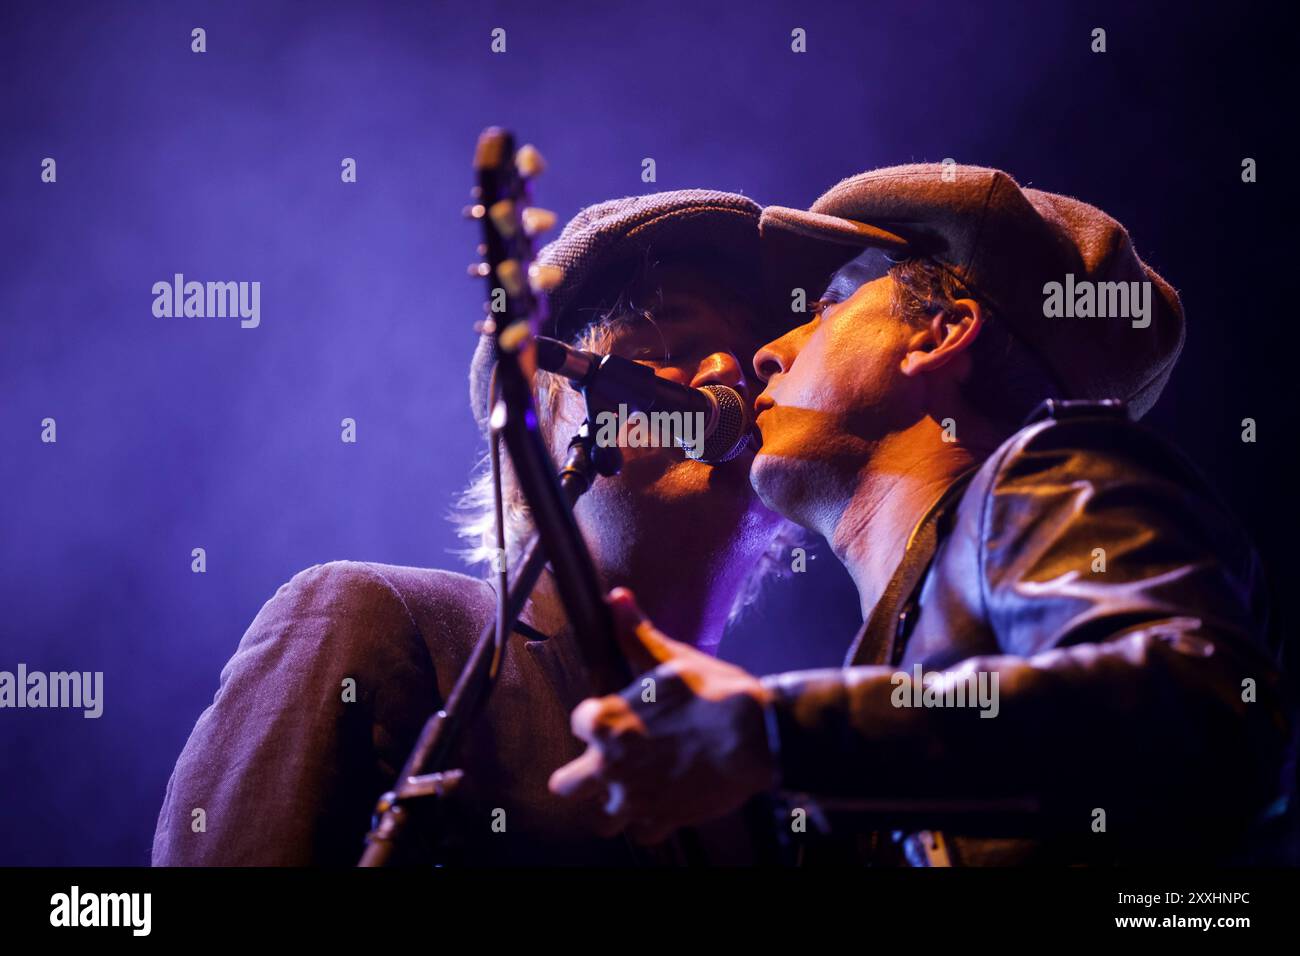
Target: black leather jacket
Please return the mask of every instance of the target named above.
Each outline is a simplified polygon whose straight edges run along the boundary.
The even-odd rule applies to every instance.
[[[1131,421],[1118,403],[1048,403],[973,473],[958,483],[919,525],[895,580],[855,642],[847,668],[769,677],[779,697],[769,712],[769,730],[779,754],[783,790],[800,795],[833,832],[852,835],[880,861],[995,863],[1223,859],[1254,823],[1286,802],[1280,776],[1291,741],[1292,704],[1267,646],[1261,568],[1241,528],[1192,466],[1161,437]],[[899,675],[914,677],[919,664],[923,687],[930,674],[967,690],[967,706],[929,706]]]

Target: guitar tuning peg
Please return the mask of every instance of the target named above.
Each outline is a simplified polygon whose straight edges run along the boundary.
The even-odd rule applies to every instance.
[[[485,213],[485,207],[480,203],[476,203],[464,207],[462,211],[463,217],[467,219],[481,219]]]
[[[546,161],[533,144],[526,144],[517,151],[515,159],[516,168],[520,175],[526,178],[531,178],[541,174],[546,168]]]
[[[537,207],[528,207],[523,210],[522,219],[525,231],[530,237],[549,230],[555,226],[558,217],[553,211]]]
[[[507,259],[497,265],[497,276],[508,295],[512,298],[516,298],[521,295],[524,289],[523,279],[519,263],[513,259]]]
[[[517,352],[525,345],[531,336],[531,327],[527,321],[521,319],[513,322],[502,330],[498,338],[498,346],[506,352]]]
[[[541,293],[551,292],[564,279],[564,270],[558,266],[535,263],[529,267],[529,283],[534,292]]]
[[[516,231],[515,208],[514,203],[506,198],[493,204],[488,210],[488,214],[499,233],[506,238],[512,237]]]

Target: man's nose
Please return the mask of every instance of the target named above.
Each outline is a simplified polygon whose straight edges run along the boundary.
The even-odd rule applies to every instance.
[[[755,373],[760,380],[766,383],[775,375],[788,372],[797,352],[793,332],[760,347],[754,356],[753,365]]]

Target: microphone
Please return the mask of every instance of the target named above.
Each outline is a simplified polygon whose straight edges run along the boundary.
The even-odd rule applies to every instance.
[[[704,423],[704,442],[698,453],[692,445],[679,441],[687,457],[710,464],[721,464],[738,456],[747,445],[750,425],[747,406],[737,391],[727,386],[712,384],[696,388],[675,383],[655,374],[652,368],[615,355],[601,355],[574,348],[556,339],[537,336],[535,340],[538,368],[565,377],[603,403],[612,406],[625,405],[633,411],[702,414]]]

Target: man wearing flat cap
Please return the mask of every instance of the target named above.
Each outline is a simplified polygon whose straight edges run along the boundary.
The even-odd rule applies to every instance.
[[[800,273],[809,292],[827,289],[808,321],[759,349],[753,367],[767,385],[755,406],[763,443],[750,477],[766,504],[825,538],[856,581],[864,620],[842,668],[758,678],[681,645],[625,591],[612,596],[623,639],[658,682],[656,703],[625,694],[585,701],[573,713],[573,727],[589,749],[551,778],[552,790],[576,799],[615,783],[626,797],[609,823],[647,841],[721,813],[765,789],[789,794],[793,841],[811,852],[914,865],[1226,858],[1287,805],[1279,780],[1292,728],[1292,707],[1268,648],[1260,567],[1248,539],[1214,492],[1178,452],[1136,420],[1156,402],[1183,344],[1184,312],[1176,291],[1139,258],[1122,225],[1078,199],[1023,187],[997,169],[930,164],[878,169],[842,181],[805,211],[768,207],[762,225],[767,252]],[[821,842],[798,834],[801,819],[837,837]]]
[[[496,607],[493,487],[485,462],[463,498],[460,523],[488,580],[441,570],[335,560],[306,569],[280,588],[257,615],[224,670],[214,701],[199,718],[173,773],[158,821],[152,856],[157,865],[352,865],[360,858],[376,799],[391,788],[425,720],[444,702]],[[546,332],[589,350],[622,354],[685,386],[726,385],[752,403],[759,389],[750,367],[756,347],[774,334],[761,293],[759,206],[741,195],[692,189],[609,201],[583,209],[539,255],[539,262],[561,271]],[[507,647],[500,675],[483,714],[475,718],[455,760],[464,781],[408,851],[402,862],[624,864],[636,859],[624,838],[601,833],[596,815],[548,793],[548,775],[582,750],[567,728],[569,711],[587,693],[553,580],[544,572]],[[717,467],[687,458],[680,448],[626,448],[622,473],[597,481],[576,507],[577,517],[604,587],[629,586],[684,640],[709,654],[799,531],[761,504],[747,479],[753,448]],[[541,429],[559,460],[583,417],[582,399],[561,381],[539,373],[536,401]],[[525,501],[505,470],[506,560],[513,570],[532,531]],[[478,422],[486,424],[492,354],[486,336],[478,344],[471,370],[471,403]],[[720,860],[744,861],[747,850],[722,826],[696,844]]]

